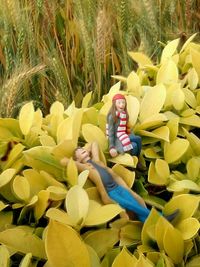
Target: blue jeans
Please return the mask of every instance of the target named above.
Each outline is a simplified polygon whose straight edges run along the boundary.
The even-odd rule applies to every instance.
[[[114,200],[117,203],[123,208],[127,210],[132,211],[136,214],[141,222],[145,222],[145,221],[148,216],[150,212],[151,211],[147,208],[142,206],[127,189],[119,185],[118,186],[110,191],[107,192],[110,198]]]
[[[131,143],[133,147],[133,148],[130,152],[132,156],[139,156],[142,148],[142,140],[140,136],[132,134],[129,135],[129,136]]]

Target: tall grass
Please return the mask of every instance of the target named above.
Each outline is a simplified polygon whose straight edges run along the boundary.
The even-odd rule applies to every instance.
[[[79,104],[80,98],[90,91],[94,91],[93,100],[100,100],[102,95],[106,93],[114,82],[110,75],[117,74],[127,75],[133,67],[132,62],[127,55],[127,51],[134,50],[141,50],[156,60],[161,49],[161,43],[165,43],[169,40],[181,36],[189,37],[193,33],[199,31],[200,27],[198,10],[199,0],[183,0],[166,1],[156,0],[143,1],[119,0],[112,1],[102,0],[57,0],[53,1],[41,0],[21,0],[17,1],[9,0],[0,0],[0,91],[2,102],[0,113],[9,116],[16,116],[13,108],[6,106],[6,99],[12,99],[12,106],[18,106],[31,99],[35,100],[42,109],[44,113],[48,112],[49,105],[56,100],[60,100],[66,107],[73,99]],[[25,79],[25,70],[37,69],[38,65],[46,68],[32,73]],[[22,81],[15,83],[11,90],[7,85],[14,79],[13,77],[22,77]]]

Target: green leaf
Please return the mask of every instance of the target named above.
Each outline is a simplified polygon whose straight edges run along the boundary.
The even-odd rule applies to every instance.
[[[64,267],[69,266],[90,267],[91,265],[88,251],[86,246],[76,231],[69,226],[51,220],[48,226],[47,231],[45,237],[45,247],[49,264],[51,266],[55,266]]]

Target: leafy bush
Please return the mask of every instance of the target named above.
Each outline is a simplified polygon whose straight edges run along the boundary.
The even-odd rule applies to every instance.
[[[148,57],[141,53],[129,52],[130,57],[139,64],[136,72],[132,71],[127,77],[115,76],[119,80],[102,99],[100,103],[91,104],[91,92],[84,97],[81,108],[76,108],[74,102],[65,110],[62,103],[56,102],[51,106],[49,114],[44,118],[40,109],[35,111],[32,102],[25,104],[20,111],[18,119],[0,118],[0,153],[1,157],[0,192],[1,197],[0,206],[0,258],[3,266],[44,266],[48,267],[83,266],[101,267],[142,266],[198,266],[200,259],[199,235],[200,165],[200,141],[197,130],[200,126],[200,92],[198,87],[200,82],[200,46],[192,42],[193,35],[178,52],[179,39],[169,42],[164,49],[159,64],[154,65]],[[180,215],[170,224],[153,208],[144,225],[137,221],[118,217],[122,210],[117,204],[103,205],[95,187],[87,180],[88,174],[87,170],[79,174],[72,158],[66,168],[61,166],[60,161],[64,156],[71,157],[74,149],[78,143],[83,144],[94,140],[98,142],[102,159],[124,178],[128,185],[135,188],[148,204],[162,210],[165,215],[179,207]],[[138,159],[127,154],[110,159],[108,155],[108,143],[105,133],[106,115],[111,104],[112,96],[119,91],[126,94],[131,126],[135,133],[142,136],[143,144],[142,154],[140,160],[148,168],[147,172],[136,173],[135,169]],[[167,198],[163,199],[155,194],[161,189]],[[154,189],[154,195],[147,192],[150,187]],[[122,81],[125,90],[120,90]]]

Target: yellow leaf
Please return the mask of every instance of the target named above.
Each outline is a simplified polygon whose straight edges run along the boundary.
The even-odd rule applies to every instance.
[[[182,88],[183,92],[185,95],[185,101],[188,105],[194,109],[196,109],[197,105],[197,101],[195,96],[193,92],[187,88]]]
[[[120,93],[122,92],[120,90],[121,82],[117,82],[117,83],[113,85],[110,89],[108,94],[107,95],[103,95],[102,101],[105,103],[110,100],[112,100],[112,98],[115,94]]]
[[[169,85],[173,83],[177,83],[178,81],[178,69],[176,65],[172,59],[168,59],[170,60],[167,60],[163,63],[158,71],[156,79],[156,84],[160,84],[161,83],[167,85]]]
[[[164,250],[163,237],[166,231],[169,227],[174,227],[162,216],[161,215],[157,222],[155,226],[155,235],[158,246],[160,251],[163,251]]]
[[[148,65],[153,65],[152,61],[149,58],[149,57],[144,54],[140,52],[128,52],[128,54],[132,59],[138,63],[139,67],[141,66]]]
[[[108,161],[118,164],[120,164],[131,167],[135,168],[138,162],[138,160],[136,156],[133,156],[133,158],[130,154],[126,153],[124,154],[120,154],[114,158],[112,158],[108,159]]]
[[[27,253],[23,258],[21,262],[20,263],[19,267],[29,267],[31,263],[32,253]]]
[[[180,213],[177,219],[180,221],[190,217],[193,216],[197,209],[199,204],[200,199],[194,195],[188,194],[180,194],[180,195],[173,197],[165,206],[163,211],[165,214],[169,214],[173,212],[174,210],[179,209],[180,211]],[[183,204],[184,202],[184,206]]]
[[[44,178],[40,173],[33,169],[27,169],[23,171],[24,178],[25,177],[30,185],[30,192],[31,196],[37,195],[40,191],[47,188],[48,184]]]
[[[4,267],[5,265],[5,267],[10,266],[10,255],[8,250],[6,246],[2,245],[0,247],[0,266]]]
[[[183,124],[191,126],[198,127],[199,129],[200,125],[200,117],[197,115],[191,115],[193,116],[185,117],[180,118],[180,123]]]
[[[74,221],[73,223],[72,219],[67,213],[62,210],[55,208],[52,208],[48,209],[45,215],[52,220],[71,226],[75,226]]]
[[[197,156],[200,155],[200,139],[193,133],[189,132],[184,128],[183,127],[183,131],[189,142],[191,147],[192,147],[192,149]]]
[[[133,127],[135,124],[138,118],[139,111],[140,107],[140,104],[137,98],[130,95],[129,94],[126,98],[127,104],[127,108],[129,116],[129,123],[130,127]]]
[[[189,146],[189,144],[188,140],[180,138],[178,138],[171,143],[169,143],[165,142],[164,151],[164,157],[167,163],[173,163],[180,159],[184,154],[187,150]]]
[[[198,75],[198,79],[200,80],[200,52],[194,49],[190,49],[191,59],[192,57],[192,62],[193,66],[196,71]]]
[[[169,129],[170,130],[169,137],[169,141],[172,142],[176,139],[178,133],[179,125],[179,118],[177,117],[175,118],[173,118],[168,121],[166,125]]]
[[[177,181],[170,183],[170,184],[167,188],[168,191],[182,192],[185,189],[200,193],[200,186],[199,186],[193,181],[186,179],[185,180]]]
[[[94,249],[88,245],[85,246],[87,247],[90,258],[91,266],[99,267],[103,267],[102,266],[100,262],[100,260],[95,250],[96,249]]]
[[[25,147],[25,146],[20,143],[18,143],[18,144],[14,146],[9,154],[8,159],[6,163],[3,168],[4,170],[10,168],[16,161],[18,159],[22,156],[22,153]]]
[[[42,111],[40,109],[36,109],[38,110],[34,112],[33,125],[33,127],[35,127],[39,130],[41,130],[41,127],[43,122],[43,118]]]
[[[92,98],[93,91],[92,91],[88,93],[84,96],[84,97],[82,101],[82,108],[87,108],[90,101],[91,101],[91,96]]]
[[[158,114],[163,106],[164,102],[165,102],[166,92],[165,86],[161,84],[157,85],[158,86],[153,87],[146,92],[141,102],[139,118],[141,122],[143,122],[147,119],[154,115]]]
[[[140,96],[141,94],[141,89],[140,80],[137,74],[133,71],[128,75],[127,80],[127,90],[128,92],[133,94],[135,96]]]
[[[21,108],[19,115],[19,122],[20,128],[23,134],[26,135],[27,135],[31,128],[33,123],[34,117],[34,107],[32,102],[30,102],[26,104]]]
[[[157,127],[163,124],[164,121],[168,120],[167,116],[165,114],[159,113],[157,114],[155,114],[149,117],[139,125],[137,126],[135,130],[137,129],[137,131],[140,130],[154,128],[157,126]]]
[[[78,182],[78,172],[77,167],[75,162],[71,157],[67,166],[67,181],[68,181],[71,186],[72,184],[72,186],[77,184]]]
[[[76,185],[72,187],[71,187],[66,196],[65,204],[67,211],[68,214],[74,223],[75,224],[82,224],[85,220],[88,213],[89,205],[89,200],[88,196],[86,192],[81,186],[77,185]]]
[[[0,174],[0,188],[9,183],[14,176],[16,172],[16,170],[12,168],[8,169],[7,169]]]
[[[155,158],[159,158],[160,157],[156,150],[152,147],[151,149],[151,147],[146,149],[145,148],[144,153],[145,157],[149,158],[153,158],[151,159]]]
[[[45,211],[49,204],[48,199],[49,201],[49,192],[45,190],[41,190],[38,194],[38,200],[34,208],[34,215],[37,221],[44,215]]]
[[[72,102],[64,112],[64,114],[65,114],[69,117],[73,116],[74,112],[76,112],[77,108],[75,107],[75,103],[73,100]]]
[[[198,232],[200,228],[200,224],[198,220],[196,218],[192,218],[192,217],[181,221],[180,223],[176,225],[176,228],[181,232],[183,239],[183,240],[187,240],[193,238]]]
[[[109,204],[101,206],[100,204],[92,200],[89,201],[90,204],[87,217],[86,216],[85,225],[88,226],[99,225],[107,222],[116,216],[121,212],[124,211],[118,204]]]
[[[0,233],[0,242],[15,251],[23,253],[32,253],[33,256],[42,259],[46,259],[46,255],[44,246],[44,242],[37,236],[31,232],[29,227],[23,228],[20,226],[16,227],[14,227],[10,229],[5,230],[1,232]]]
[[[164,249],[169,257],[173,260],[175,264],[178,264],[182,262],[184,253],[184,242],[181,233],[176,229],[172,227],[168,227],[164,235],[163,240]]]
[[[196,157],[192,157],[192,158],[188,160],[187,165],[186,163],[187,174],[189,178],[190,179],[194,181],[197,179],[200,171],[200,159]]]
[[[189,86],[190,89],[192,90],[196,89],[198,85],[199,79],[198,75],[195,69],[193,68],[191,68],[188,73],[187,77]]]
[[[88,234],[84,239],[85,243],[92,247],[96,252],[100,259],[101,258],[119,241],[119,231],[115,229],[99,229],[101,230],[96,230],[89,233]]]
[[[160,159],[156,159],[155,163],[155,167],[156,171],[162,179],[168,179],[170,174],[170,171],[168,163],[164,160]]]
[[[77,143],[72,139],[73,140],[68,139],[70,140],[65,140],[63,141],[55,147],[52,150],[52,154],[55,155],[56,158],[61,159],[65,157],[66,157],[70,158],[73,154],[74,151],[77,146]]]
[[[63,115],[64,111],[64,107],[62,103],[58,101],[56,101],[51,105],[50,110],[50,114],[54,114],[55,115],[60,114],[58,115]]]
[[[150,132],[151,131],[139,130],[138,132],[140,135],[145,136],[146,136],[158,139],[164,140],[168,142],[169,140],[169,128],[167,126],[164,126],[157,128],[154,130]]]
[[[83,112],[82,122],[80,123],[84,124],[89,123],[94,125],[98,125],[98,118],[99,112],[96,108],[92,107],[88,108],[85,108]]]
[[[57,186],[53,185],[55,186],[50,186],[47,188],[47,192],[48,191],[50,195],[49,196],[50,199],[54,201],[57,201],[65,199],[67,192],[68,191],[64,188],[59,186]]]
[[[151,184],[162,185],[166,185],[168,181],[168,179],[167,179],[168,177],[161,177],[157,171],[156,170],[155,166],[153,162],[151,162],[149,167],[148,174],[148,182],[153,183]]]
[[[91,124],[84,124],[82,127],[82,134],[84,138],[88,143],[92,143],[92,142],[96,141],[101,149],[104,151],[106,150],[108,145],[108,141],[105,135],[101,129],[96,126],[95,126]]]
[[[51,220],[48,226],[45,238],[45,247],[49,264],[51,265],[49,266],[70,267],[70,266],[87,267],[85,266],[91,267],[88,250],[86,246],[79,235],[74,229],[69,226]]]
[[[55,142],[54,138],[49,135],[43,135],[39,137],[40,142],[42,145],[43,146],[52,146],[52,147],[56,146],[56,142]]]
[[[18,175],[14,178],[12,186],[13,188],[14,194],[17,195],[15,196],[21,200],[27,201],[29,199],[30,195],[30,187],[29,183],[25,177]]]
[[[85,170],[81,172],[78,176],[78,185],[82,187],[83,187],[87,179],[89,174],[89,170]]]
[[[133,188],[132,187],[134,183],[135,177],[135,172],[133,171],[128,170],[128,169],[123,166],[119,164],[115,164],[112,168],[114,172],[118,175],[123,178],[123,179],[129,187],[129,188]]]
[[[167,60],[171,58],[175,52],[178,46],[179,42],[180,39],[178,39],[180,38],[176,39],[172,41],[169,42],[164,48],[162,52],[161,59],[161,64],[165,62]]]
[[[175,109],[177,110],[181,110],[183,108],[185,101],[185,96],[183,90],[179,88],[178,88],[174,90],[172,94],[172,103]]]
[[[120,253],[116,256],[113,262],[112,267],[134,267],[137,265],[135,265],[137,261],[135,257],[132,255],[130,253],[127,249],[128,248],[124,247],[123,248]]]
[[[181,49],[180,52],[181,53],[185,50],[189,43],[194,39],[197,34],[196,32],[195,34],[194,34],[188,38],[188,39],[184,44]]]

